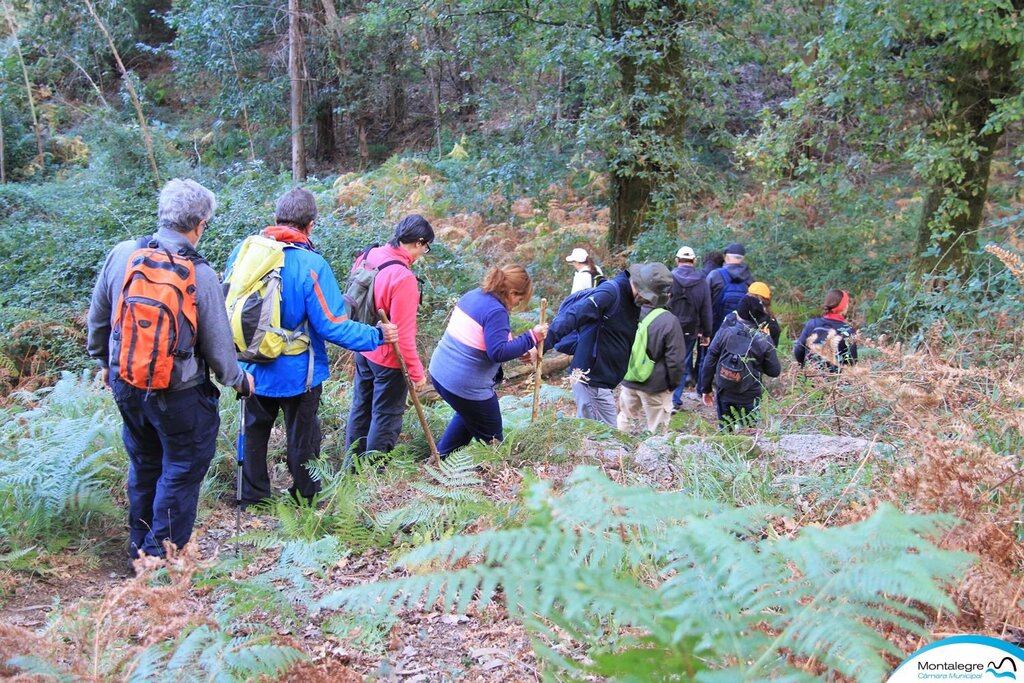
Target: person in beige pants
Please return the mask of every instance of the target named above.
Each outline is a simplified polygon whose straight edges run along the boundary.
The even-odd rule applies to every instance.
[[[671,312],[665,311],[653,318],[647,329],[647,355],[655,364],[650,377],[642,382],[623,381],[620,387],[617,427],[623,431],[641,431],[644,427],[651,433],[667,429],[672,413],[672,392],[682,381],[684,371],[685,338],[678,319]],[[641,309],[640,318],[642,322],[657,306],[666,302],[659,301],[644,304]]]

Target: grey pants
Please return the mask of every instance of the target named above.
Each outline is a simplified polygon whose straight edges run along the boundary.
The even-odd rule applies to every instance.
[[[571,387],[577,406],[577,417],[600,421],[614,428],[616,427],[617,409],[615,398],[612,389],[593,387],[582,382],[577,382]]]

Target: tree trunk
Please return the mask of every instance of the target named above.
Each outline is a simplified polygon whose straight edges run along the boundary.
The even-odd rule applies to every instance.
[[[949,82],[946,91],[951,101],[956,104],[955,115],[943,122],[943,129],[954,148],[964,152],[956,158],[963,177],[952,179],[946,177],[934,181],[928,191],[918,226],[916,271],[918,275],[941,274],[952,268],[963,278],[971,272],[971,256],[978,248],[978,234],[987,200],[992,158],[1001,136],[1002,130],[982,132],[996,108],[999,99],[1015,96],[1018,92],[1013,76],[1013,59],[1010,51],[995,46],[990,52],[967,56]],[[965,151],[958,138],[967,135],[971,143]]]
[[[617,169],[612,171],[611,190],[613,194],[610,209],[610,220],[608,242],[610,248],[617,249],[630,244],[643,229],[651,203],[651,195],[655,188],[654,184],[649,178],[625,175],[628,169]]]
[[[301,71],[302,38],[300,29],[299,0],[289,0],[289,57],[290,97],[291,151],[293,181],[297,183],[304,181],[306,177],[305,154],[303,135],[303,93]]]
[[[3,127],[2,106],[0,106],[0,183],[6,183],[5,145],[5,141]]]
[[[322,93],[316,107],[315,118],[316,123],[314,140],[315,146],[315,156],[318,161],[329,162],[333,160],[336,152],[335,120],[334,111],[334,98],[331,92]],[[333,85],[328,84],[328,88],[333,90]]]
[[[650,28],[651,22],[674,24],[686,20],[689,10],[685,2],[649,3],[616,0],[611,7],[608,24],[614,42],[634,40],[636,52],[624,53],[619,59],[620,93],[627,110],[623,116],[624,133],[631,148],[639,147],[641,151],[629,157],[613,157],[611,164],[611,202],[610,223],[607,241],[610,249],[617,250],[628,245],[651,221],[651,212],[656,209],[658,218],[668,220],[674,216],[676,198],[670,193],[660,198],[660,204],[655,205],[655,191],[676,186],[678,171],[674,160],[683,144],[686,119],[686,106],[680,93],[685,71],[684,58],[680,44],[671,38],[668,42],[643,43],[644,38],[628,38],[639,32],[657,35],[658,31]],[[646,122],[650,100],[660,100],[666,107],[650,124]],[[648,58],[657,54],[657,59]]]
[[[27,69],[24,60],[18,36],[18,29],[15,23],[12,10],[8,5],[6,0],[2,0],[4,13],[11,35],[23,77],[27,99],[32,120],[37,150],[36,160],[41,170],[45,160],[40,126],[35,107],[34,97]]]
[[[133,104],[153,176],[154,184],[158,190],[161,185],[159,169],[155,157],[151,135],[143,111],[141,100],[136,91],[134,85],[111,36],[104,23],[99,16],[90,0],[84,0],[87,7],[107,41]]]

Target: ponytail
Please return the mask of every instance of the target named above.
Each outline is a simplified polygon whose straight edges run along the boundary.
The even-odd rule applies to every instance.
[[[828,314],[832,313],[840,315],[845,314],[849,304],[849,296],[845,291],[838,289],[831,289],[826,295],[823,305],[823,310],[824,314]]]
[[[499,267],[493,267],[488,270],[481,284],[481,288],[484,292],[493,294],[502,302],[506,309],[511,310],[511,295],[522,296],[524,300],[528,300],[532,295],[532,283],[529,275],[521,265],[504,265]]]

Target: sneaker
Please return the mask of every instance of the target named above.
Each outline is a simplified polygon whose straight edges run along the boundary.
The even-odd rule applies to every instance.
[[[683,407],[681,403],[673,403],[672,412],[674,414],[679,412],[683,410]]]

